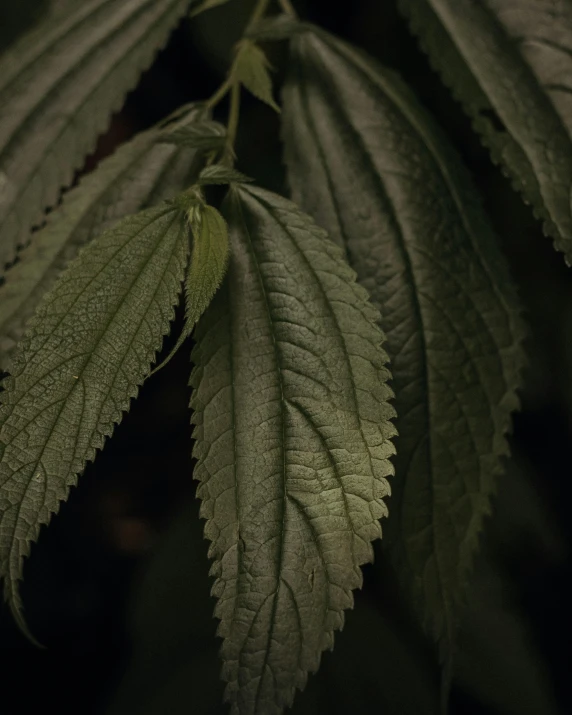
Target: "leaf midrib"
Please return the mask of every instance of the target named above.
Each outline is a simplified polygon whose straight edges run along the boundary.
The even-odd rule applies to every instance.
[[[104,326],[96,343],[93,349],[88,355],[87,359],[78,372],[78,379],[71,384],[71,388],[65,397],[63,397],[61,406],[53,422],[48,435],[45,441],[45,445],[35,463],[32,475],[35,474],[41,464],[46,476],[45,481],[47,484],[47,470],[43,466],[42,461],[46,450],[49,445],[55,429],[59,422],[61,415],[77,386],[81,384],[83,389],[83,382],[80,382],[82,376],[101,343],[114,319],[125,303],[131,292],[132,287],[135,285],[149,265],[155,255],[157,246],[161,243],[169,232],[175,222],[179,217],[177,212],[173,212],[174,214],[173,220],[163,234],[153,250],[151,250],[148,256],[125,292],[121,301],[108,321]],[[31,477],[25,491],[24,496],[20,502],[16,518],[15,518],[10,541],[10,577],[11,581],[10,586],[13,590],[19,579],[13,576],[14,569],[18,572],[20,554],[16,554],[16,562],[14,565],[14,548],[22,540],[15,538],[16,530],[19,524],[19,515],[32,480]],[[75,449],[74,454],[70,462],[68,474],[64,479],[68,487],[69,473],[77,471],[74,467],[77,457]],[[179,242],[178,238],[173,244],[173,251],[170,258],[165,265],[164,276],[168,269],[172,258]],[[38,417],[35,415],[20,431],[9,440],[11,442]],[[104,404],[111,391],[113,384],[112,384],[105,397],[101,402],[99,414],[96,422],[99,423],[99,417]],[[84,412],[82,408],[82,416],[77,422],[77,428],[75,442],[77,451],[77,435],[79,434]],[[126,249],[131,243],[144,229],[142,229],[130,239],[127,244],[123,244],[121,248]],[[152,304],[162,283],[162,279],[158,283],[149,304]],[[137,330],[139,329],[145,317],[144,313],[140,321]],[[116,377],[122,367],[120,362],[115,377]],[[26,391],[27,393],[39,380],[29,387]],[[49,372],[42,375],[41,380],[49,374]],[[130,345],[128,345],[124,355],[128,352]],[[9,478],[2,486],[11,481]],[[145,228],[147,228],[154,222],[150,222]],[[85,396],[83,402],[85,408]],[[97,423],[94,428],[97,429],[98,425]],[[110,264],[107,262],[106,267]]]
[[[109,263],[114,257],[128,246],[142,233],[146,230],[155,222],[162,218],[170,212],[177,213],[177,211],[170,207],[168,207],[154,217],[129,238],[127,244],[120,244],[117,248],[111,255],[105,264],[94,273],[82,289],[84,293],[100,275],[108,268]],[[52,329],[52,333],[58,329],[68,315],[64,313]],[[78,294],[68,309],[68,313],[74,308],[81,297],[81,294]],[[44,343],[37,348],[35,352],[42,350],[52,335],[47,335]],[[37,315],[34,320],[37,321],[43,319]],[[38,383],[34,383],[30,386],[32,387]],[[44,373],[40,379],[46,375]]]
[[[376,168],[360,133],[346,114],[346,126],[351,130],[356,146],[360,147],[362,156],[366,159],[370,169],[370,174],[374,177],[382,193],[386,198],[397,234],[401,239],[396,241],[409,277],[409,283],[411,287],[414,307],[420,327],[419,333],[421,344],[426,398],[423,403],[428,440],[421,436],[415,449],[416,451],[425,441],[428,454],[428,462],[434,470],[432,438],[433,433],[430,405],[430,385],[428,351],[425,334],[425,320],[419,297],[419,291],[411,257],[404,236],[404,230],[399,220],[392,200]],[[431,534],[435,564],[437,570],[439,587],[444,603],[449,605],[449,600],[445,591],[442,567],[439,556],[440,552],[437,546],[435,528],[436,499],[432,476],[428,480],[431,493],[432,523]],[[452,616],[448,606],[445,610],[448,636],[452,627]],[[372,84],[377,87],[369,72],[364,72],[367,68],[362,65],[362,70]],[[394,99],[394,104],[401,112],[402,116],[407,119],[401,106]],[[318,54],[323,70],[327,77],[327,70]],[[403,553],[409,562],[408,553]],[[393,98],[389,93],[385,92],[388,97]],[[355,58],[346,58],[350,61]],[[305,96],[308,102],[307,93]]]
[[[336,328],[338,343],[344,355],[347,367],[347,371],[352,391],[353,403],[353,413],[356,417],[357,426],[367,453],[369,462],[372,480],[372,491],[375,480],[375,472],[373,465],[371,451],[367,440],[364,435],[361,421],[360,406],[353,372],[351,368],[351,360],[347,348],[342,329],[339,323],[338,317],[333,309],[331,302],[316,271],[299,245],[291,232],[285,230],[284,224],[282,224],[275,214],[273,206],[267,203],[260,197],[256,197],[261,204],[265,205],[268,213],[273,219],[294,246],[311,274],[314,278],[319,290],[323,303],[326,307],[332,321]],[[372,501],[376,498],[372,492]]]
[[[155,221],[151,221],[143,227],[135,234],[130,238],[127,244],[122,244],[112,255],[109,259],[88,282],[81,292],[85,292],[89,287],[107,268],[110,262],[120,251],[124,249]],[[34,355],[43,350],[47,342],[51,339],[51,335],[59,328],[69,313],[75,306],[81,295],[78,295],[74,301],[58,322],[54,327],[51,334],[47,336],[44,342],[34,351]],[[11,437],[10,442],[16,439],[37,417],[36,415],[24,425]],[[25,389],[27,393],[49,374],[49,371],[40,376]],[[150,256],[139,272],[134,280],[133,284],[137,281],[154,252],[151,251]],[[9,415],[13,413],[14,402],[3,404],[4,409],[10,408]],[[119,310],[129,295],[129,289],[124,295],[122,300],[117,309]],[[110,322],[103,329],[99,342],[100,342],[109,326]],[[158,216],[155,220],[163,217],[173,209],[169,209]],[[71,395],[76,383],[73,384],[67,396]],[[79,355],[73,355],[69,360],[75,359]],[[56,418],[56,423],[61,414],[61,409]],[[89,357],[82,369],[83,370],[89,361]],[[57,366],[59,369],[67,360]],[[18,378],[18,373],[14,377]],[[8,479],[2,486],[10,480]],[[43,458],[43,451],[41,456]]]
[[[297,85],[302,106],[305,111],[307,123],[310,135],[314,137],[315,146],[318,151],[323,166],[327,167],[326,156],[317,131],[312,114],[309,110],[308,99],[305,89],[306,86],[302,79],[301,73],[297,72]],[[333,206],[336,216],[336,221],[339,227],[342,227],[341,213],[337,196],[333,188],[332,178],[327,170],[325,173],[327,185],[332,197]],[[342,246],[337,240],[336,243],[343,250],[346,261],[350,263],[347,246],[344,241]],[[329,237],[332,241],[332,237]]]
[[[280,414],[282,434],[281,446],[282,458],[282,480],[283,484],[282,525],[280,532],[278,567],[278,576],[275,590],[273,596],[273,602],[271,614],[271,622],[265,650],[264,661],[255,697],[255,711],[257,711],[260,700],[260,693],[268,663],[276,619],[278,596],[282,579],[282,571],[284,556],[287,493],[286,482],[285,415],[285,401],[280,354],[273,328],[272,313],[269,305],[265,283],[260,268],[257,255],[249,228],[245,220],[242,204],[238,195],[234,201],[239,214],[240,221],[244,230],[243,234],[246,239],[245,243],[249,250],[256,272],[267,315],[269,331],[272,339],[277,376],[280,390]]]
[[[419,137],[427,148],[437,170],[444,182],[453,200],[465,234],[470,240],[472,249],[479,258],[480,267],[483,273],[487,277],[490,289],[497,299],[503,306],[508,323],[513,328],[511,319],[512,311],[499,287],[481,253],[480,242],[475,236],[461,198],[457,184],[451,176],[447,167],[441,159],[440,153],[432,137],[408,110],[406,103],[401,101],[398,93],[392,91],[390,83],[386,82],[381,74],[373,75],[371,70],[366,63],[360,61],[359,57],[352,58],[360,67],[371,83],[373,87],[379,87],[384,94],[389,98],[404,120],[410,126],[413,133]],[[484,326],[495,345],[496,341],[490,332],[488,325],[483,321]],[[360,132],[351,125],[358,135]],[[376,82],[377,78],[381,82],[378,86]],[[344,54],[348,54],[343,47]]]

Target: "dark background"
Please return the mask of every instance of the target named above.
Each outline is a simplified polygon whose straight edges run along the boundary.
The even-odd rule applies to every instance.
[[[146,383],[131,410],[48,529],[44,529],[26,564],[23,596],[30,628],[47,649],[37,650],[18,633],[6,608],[0,612],[0,714],[27,715],[47,706],[61,715],[223,713],[219,668],[206,555],[192,477],[187,378],[191,345],[189,340],[171,363]],[[354,0],[350,3],[308,0],[294,3],[302,15],[358,45],[403,74],[428,109],[436,115],[472,171],[512,267],[531,326],[530,361],[520,414],[515,416],[512,443],[514,458],[500,487],[494,517],[489,521],[462,617],[457,676],[451,698],[453,714],[572,713],[569,689],[572,581],[570,552],[572,493],[570,469],[572,377],[572,276],[538,225],[471,131],[469,122],[430,69],[391,0]],[[365,568],[365,585],[332,654],[324,655],[322,670],[295,704],[296,713],[436,713],[439,676],[432,645],[422,635],[410,614],[387,559],[378,544],[376,565]],[[182,103],[210,96],[221,82],[250,3],[233,0],[227,5],[181,25],[125,104],[85,165],[87,171],[132,134],[155,123]],[[285,192],[278,119],[272,111],[245,96],[237,147],[240,169],[268,188]],[[47,3],[40,0],[0,0],[0,52],[43,12]],[[268,47],[279,83],[287,60],[285,44]]]

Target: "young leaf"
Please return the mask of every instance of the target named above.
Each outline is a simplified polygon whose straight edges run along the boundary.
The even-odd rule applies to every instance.
[[[228,237],[228,228],[225,220],[215,208],[207,205],[201,210],[199,228],[194,236],[190,267],[187,275],[186,286],[186,321],[188,326],[194,326],[207,308],[223,280],[228,263],[229,248]]]
[[[211,541],[212,573],[217,577],[212,592],[218,599],[215,614],[221,621],[223,672],[232,713],[273,715],[292,702],[295,690],[304,686],[308,671],[316,671],[322,651],[333,644],[333,631],[343,625],[343,610],[352,606],[352,590],[362,583],[359,565],[372,560],[371,541],[381,535],[378,518],[387,513],[383,498],[388,495],[393,430],[385,352],[379,347],[384,337],[375,323],[378,316],[339,250],[311,220],[288,201],[264,190],[235,186],[223,211],[229,223],[231,244],[230,266],[226,279],[197,328],[191,379],[196,465],[206,535]]]
[[[76,256],[81,247],[125,216],[158,203],[180,191],[192,182],[198,171],[199,156],[194,151],[156,144],[159,130],[153,129],[139,135],[103,162],[65,197],[63,205],[49,216],[47,226],[39,232],[29,246],[20,253],[19,262],[6,273],[4,284],[0,286],[0,367],[6,367],[10,355],[23,334],[26,322],[34,312],[40,300],[70,260]],[[201,116],[200,110],[190,109],[178,122],[181,131],[190,126],[197,117]]]
[[[70,184],[74,173],[94,146],[97,136],[105,129],[112,113],[118,109],[126,93],[134,87],[142,71],[148,67],[158,49],[162,47],[173,27],[186,11],[188,0],[127,0],[120,2],[105,0],[85,0],[75,3],[66,14],[50,15],[36,30],[12,47],[0,61],[0,274],[6,264],[13,261],[18,247],[27,243],[30,228],[41,221],[44,209],[56,202],[61,186]]]
[[[207,150],[220,148],[224,145],[226,137],[226,128],[220,123],[213,121],[200,121],[187,124],[186,126],[174,128],[170,127],[158,136],[157,141],[165,143],[178,145]]]
[[[567,2],[540,2],[536,0],[488,0],[484,2],[469,0],[400,0],[400,8],[409,17],[413,31],[418,35],[434,66],[474,120],[474,126],[491,152],[494,161],[500,164],[544,223],[545,232],[555,240],[555,247],[564,253],[567,264],[572,264],[572,114],[570,110],[572,63],[572,5]]]
[[[221,164],[215,164],[202,170],[199,176],[198,184],[202,186],[211,185],[222,185],[234,183],[247,183],[252,181],[251,178],[232,168]]]
[[[273,108],[276,112],[280,113],[280,108],[274,100],[272,92],[272,82],[269,71],[269,64],[265,54],[255,43],[247,39],[241,42],[236,60],[235,69],[235,78],[245,86],[253,95]]]
[[[469,178],[456,153],[397,76],[382,69],[334,38],[306,33],[293,39],[291,73],[284,91],[284,134],[289,177],[294,197],[344,249],[361,282],[381,311],[392,368],[398,434],[393,511],[388,525],[394,554],[427,630],[440,642],[442,657],[448,659],[454,640],[455,612],[499,471],[508,449],[506,438],[524,360],[520,344],[523,333],[517,299],[504,261]]]
[[[193,207],[190,223],[193,235],[193,245],[190,264],[185,281],[186,311],[184,327],[175,345],[165,360],[153,370],[153,374],[163,368],[172,358],[192,332],[196,324],[209,305],[222,282],[227,269],[229,252],[228,227],[223,217],[214,207],[206,205]]]
[[[14,356],[10,377],[5,380],[0,411],[0,575],[4,581],[4,593],[18,622],[25,629],[18,583],[22,575],[23,563],[43,524],[47,524],[67,495],[88,460],[92,460],[122,416],[146,375],[172,319],[188,257],[188,233],[183,216],[176,208],[160,206],[127,218],[85,248],[44,298]]]

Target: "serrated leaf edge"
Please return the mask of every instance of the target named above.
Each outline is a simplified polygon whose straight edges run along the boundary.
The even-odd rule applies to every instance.
[[[199,483],[196,494],[201,500],[200,515],[205,521],[204,538],[210,542],[208,557],[212,562],[209,573],[214,579],[210,595],[218,599],[221,564],[216,558],[214,547],[218,529],[213,518],[209,518],[205,515],[214,499],[203,499],[205,480],[200,477],[198,473],[207,456],[200,448],[200,432],[202,424],[195,415],[200,409],[196,397],[196,392],[202,378],[203,366],[199,364],[201,348],[198,342],[193,349],[191,359],[193,365],[188,384],[192,391],[190,401],[193,448],[193,458],[197,460],[193,476]],[[356,295],[361,300],[364,315],[368,316],[379,337],[379,349],[384,359],[384,367],[387,372],[386,388],[387,392],[386,405],[393,411],[389,401],[395,396],[389,384],[391,377],[389,369],[389,358],[382,346],[386,339],[380,325],[380,313],[371,303],[366,289],[357,282],[357,274],[346,261],[344,253],[313,220],[296,206],[297,211],[308,219],[308,225],[312,227],[315,235],[324,241],[324,248],[332,254],[344,269],[344,278],[351,282]],[[297,689],[303,691],[309,675],[318,671],[320,665],[322,654],[326,649],[332,650],[334,645],[334,635],[336,630],[342,630],[345,622],[345,610],[336,613],[338,621],[329,630],[323,632],[321,651],[318,655],[316,668],[305,672],[299,668],[296,675],[296,685],[292,686],[291,693],[279,706],[291,707]],[[353,590],[363,588],[363,573],[360,566],[374,561],[373,542],[383,536],[379,517],[375,522],[377,526],[377,535],[369,542],[369,555],[353,565],[357,586],[344,590],[347,601],[346,609],[353,609],[354,603]],[[221,629],[223,618],[220,612],[220,605],[217,599],[213,616],[219,620],[217,636],[222,638]],[[240,715],[227,686],[225,690],[225,702],[233,703],[231,710],[232,715]],[[393,446],[390,438],[397,434],[391,415],[387,421],[387,425],[392,427],[392,434],[388,435],[387,442]],[[388,476],[395,474],[390,455],[387,459],[389,469]],[[242,186],[234,191],[253,193],[249,187]],[[389,486],[388,497],[392,493]],[[223,666],[222,678],[225,679]],[[220,649],[221,657],[224,645]]]
[[[106,440],[112,436],[115,429],[121,422],[124,415],[130,411],[134,400],[138,397],[139,391],[149,376],[149,371],[140,384],[134,386],[128,393],[125,400],[125,406],[115,411],[108,430],[94,432],[92,445],[86,452],[81,470],[72,470],[64,486],[69,489],[76,487],[80,476],[84,472],[87,465],[94,462],[97,455],[104,447]],[[12,561],[8,560],[5,575],[0,576],[0,581],[3,585],[4,601],[9,604],[13,617],[23,633],[35,644],[41,646],[30,631],[24,617],[24,607],[19,591],[19,586],[23,577],[12,578],[11,573],[13,569]],[[150,367],[153,363],[161,349],[165,337],[170,333],[172,321],[174,320],[177,303],[179,302],[183,286],[181,281],[177,296],[177,300],[171,307],[168,313],[169,317],[169,324],[161,337],[161,345],[156,349],[148,350]],[[52,518],[58,514],[62,504],[69,500],[69,495],[58,499],[58,509],[49,512],[47,521],[37,520],[38,533],[48,526]],[[23,572],[22,564],[30,555],[32,545],[40,538],[26,537],[25,546],[20,555],[20,571]],[[0,407],[5,403],[2,399],[2,394],[12,388],[15,378],[9,373],[2,381],[0,393]],[[76,258],[68,264],[68,268],[78,261],[81,254],[88,246],[84,246]],[[55,290],[60,279],[59,277],[54,285],[44,296],[48,297]],[[28,324],[28,330],[38,319],[36,314]],[[175,241],[171,259],[174,254],[179,242]],[[0,441],[0,456],[5,446]],[[172,211],[179,214],[179,220],[183,221],[180,212]],[[186,256],[188,262],[189,251],[187,247]],[[170,212],[166,210],[163,215]]]
[[[118,113],[125,103],[126,98],[137,86],[142,76],[154,63],[158,55],[167,45],[171,35],[184,18],[185,12],[181,11],[179,21],[173,25],[162,43],[154,48],[147,60],[136,67],[130,74],[126,73],[129,79],[124,85],[124,90],[122,95],[109,105],[107,115],[93,125],[92,130],[91,140],[85,142],[83,155],[70,163],[67,167],[59,167],[58,184],[52,190],[52,199],[45,202],[39,210],[28,220],[27,241],[14,246],[12,251],[13,259],[4,265],[0,265],[0,276],[7,271],[14,263],[22,249],[29,245],[33,235],[32,230],[34,224],[43,218],[47,209],[53,208],[56,204],[61,190],[70,187],[75,173],[84,166],[86,158],[90,156],[95,150],[99,140],[110,126],[113,119],[113,115]],[[144,38],[155,28],[152,24],[144,34]],[[174,9],[170,8],[162,15],[162,19]]]
[[[489,137],[493,137],[499,134],[488,119],[482,116],[477,116],[470,106],[470,102],[463,99],[454,82],[445,76],[429,48],[423,31],[422,24],[415,18],[404,11],[399,3],[400,11],[405,18],[411,32],[414,36],[427,59],[432,69],[468,117],[471,125],[482,146],[489,151],[492,163],[499,169],[504,178],[508,180],[511,187],[530,208],[534,218],[540,222],[544,236],[553,240],[554,247],[558,252],[562,253],[567,266],[572,267],[572,261],[568,259],[566,254],[570,249],[545,207],[538,200],[522,179],[507,168],[503,162],[502,152]],[[516,143],[511,134],[507,132],[508,136]]]

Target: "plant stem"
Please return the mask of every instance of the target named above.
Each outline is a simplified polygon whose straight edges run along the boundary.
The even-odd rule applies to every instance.
[[[236,138],[240,113],[240,109],[241,87],[239,82],[234,82],[231,87],[230,106],[227,130],[227,137],[223,162],[232,167],[234,163],[235,156],[234,151],[234,145]]]
[[[236,64],[240,46],[244,39],[244,35],[235,46],[233,60],[225,80],[217,90],[206,103],[206,108],[211,110],[230,92],[230,105],[226,140],[223,158],[224,163],[232,166],[234,162],[234,144],[236,137],[239,120],[240,108],[240,95],[241,87],[240,82],[236,80],[235,73]],[[268,8],[270,0],[257,0],[255,7],[246,26],[245,32],[263,18]]]
[[[280,6],[284,13],[296,19],[298,17],[295,9],[290,1],[291,0],[278,0]]]
[[[265,14],[268,8],[270,0],[258,0],[253,12],[247,25],[247,29],[249,29],[255,25]]]
[[[206,103],[206,107],[211,110],[225,97],[232,85],[232,75],[230,72],[228,77]]]

